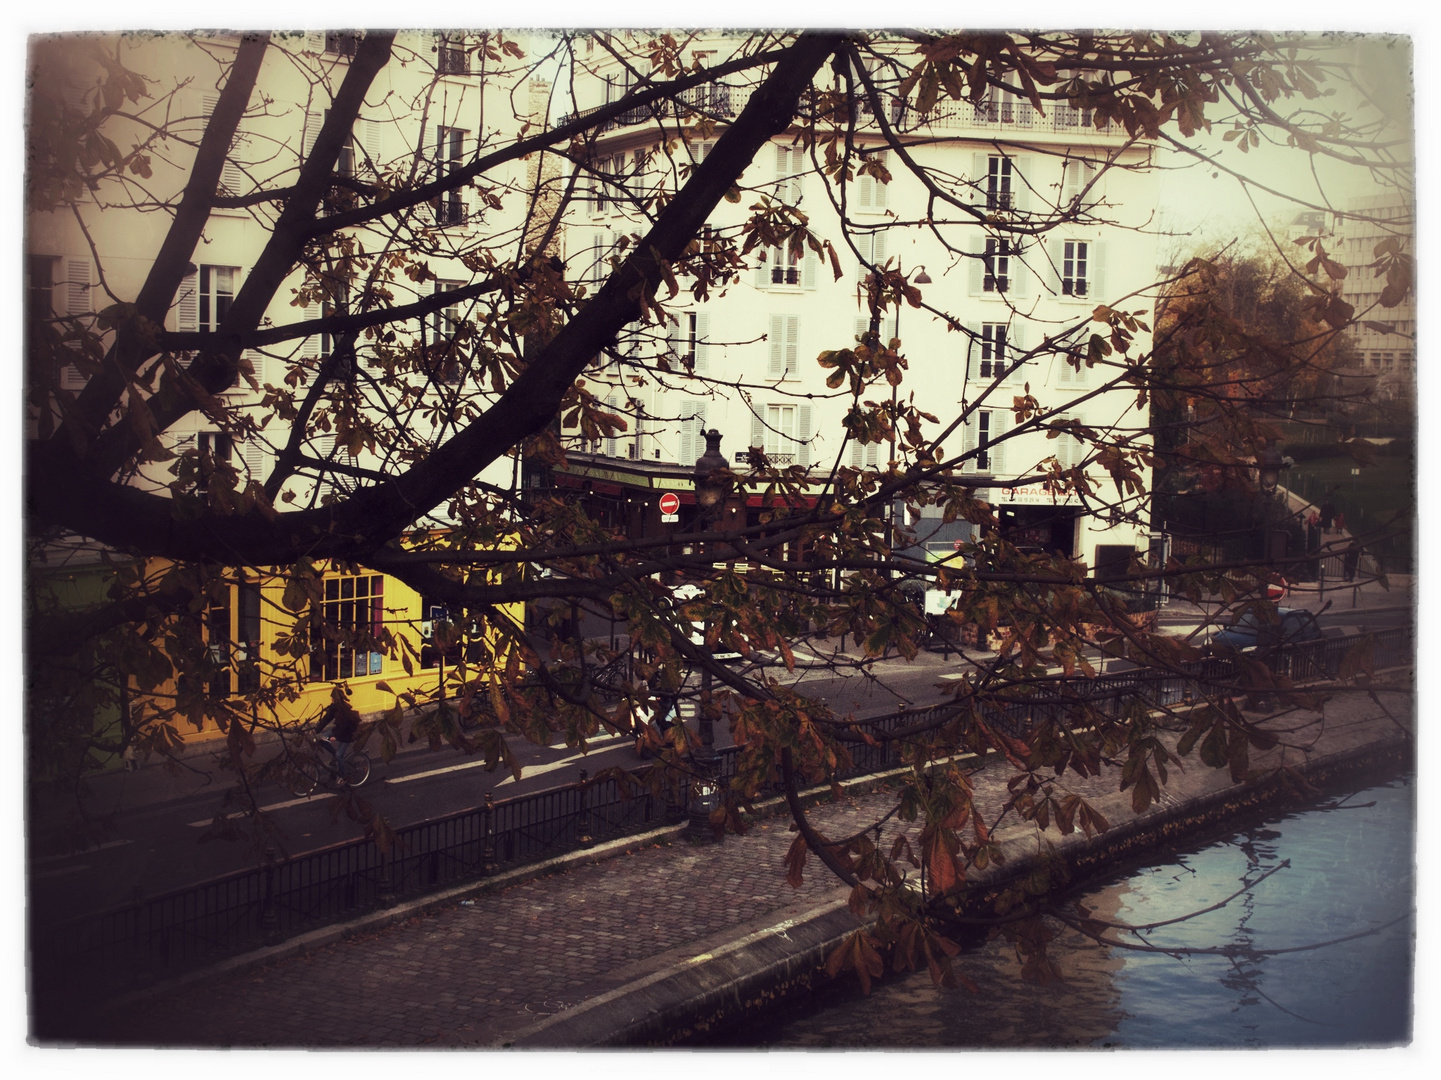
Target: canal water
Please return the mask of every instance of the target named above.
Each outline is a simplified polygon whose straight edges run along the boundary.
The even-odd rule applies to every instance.
[[[1146,933],[1145,944],[1163,949],[1226,948],[1226,956],[1133,951],[1102,945],[1063,928],[1049,949],[1063,980],[1043,987],[1021,982],[1014,948],[995,938],[966,951],[954,961],[981,992],[937,990],[925,972],[889,977],[866,997],[850,990],[730,1035],[726,1045],[779,1048],[1296,1048],[1397,1046],[1410,1041],[1413,950],[1414,821],[1412,780],[1405,779],[1362,790],[1283,817],[1260,822],[1165,864],[1146,866],[1085,894],[1084,901],[1097,917],[1130,925],[1153,924],[1202,910],[1241,890],[1239,895],[1214,911]]]

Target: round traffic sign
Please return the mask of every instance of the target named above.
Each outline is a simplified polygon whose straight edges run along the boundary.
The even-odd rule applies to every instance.
[[[679,497],[673,492],[667,492],[661,495],[659,502],[659,508],[662,514],[670,515],[678,513],[680,502]]]

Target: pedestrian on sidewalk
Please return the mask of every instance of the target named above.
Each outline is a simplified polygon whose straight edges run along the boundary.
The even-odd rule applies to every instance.
[[[1328,496],[1323,502],[1320,509],[1320,522],[1324,533],[1328,533],[1331,531],[1336,514],[1336,510],[1334,505]]]
[[[1354,581],[1362,552],[1360,545],[1354,543],[1346,549],[1344,556],[1344,575],[1345,581],[1350,582]]]
[[[349,698],[350,690],[343,684],[336,684],[331,690],[331,703],[321,714],[316,730],[317,736],[333,723],[333,732],[330,740],[334,747],[337,768],[342,764],[354,741],[361,722],[360,716],[351,704]]]
[[[1337,533],[1345,533],[1346,529],[1346,521],[1344,511],[1339,511],[1336,513],[1335,524]]]

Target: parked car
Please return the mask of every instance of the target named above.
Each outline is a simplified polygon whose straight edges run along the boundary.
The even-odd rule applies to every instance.
[[[1210,645],[1213,650],[1243,651],[1264,646],[1268,648],[1316,640],[1323,636],[1322,628],[1312,612],[1302,609],[1277,608],[1277,621],[1271,622],[1253,610],[1246,611],[1212,638]]]

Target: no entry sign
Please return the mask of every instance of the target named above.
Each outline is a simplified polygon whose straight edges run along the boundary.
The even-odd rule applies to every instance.
[[[678,514],[680,503],[679,497],[673,492],[666,492],[659,498],[659,508],[661,512],[663,523],[673,523],[678,521]]]

